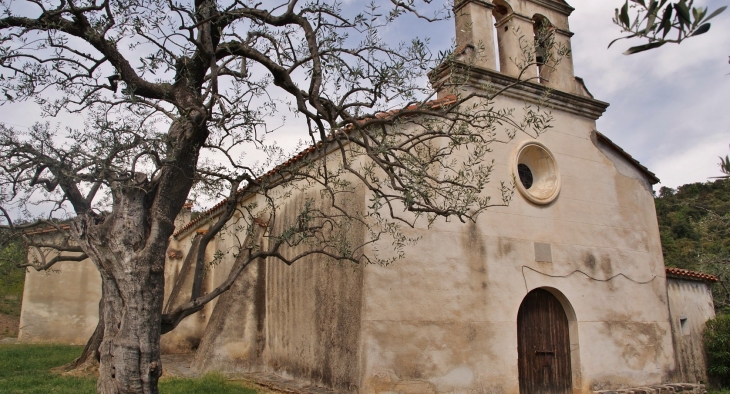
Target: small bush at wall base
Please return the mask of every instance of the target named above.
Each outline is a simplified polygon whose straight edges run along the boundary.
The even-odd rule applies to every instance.
[[[708,374],[713,385],[725,388],[730,388],[730,315],[726,314],[720,314],[714,319],[707,321],[704,333],[704,341],[708,364]]]

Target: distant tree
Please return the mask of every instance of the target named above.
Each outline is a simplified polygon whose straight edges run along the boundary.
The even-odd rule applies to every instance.
[[[13,234],[6,230],[0,230],[0,238],[12,239],[12,241],[0,243],[0,313],[16,316],[20,315],[20,300],[22,293],[25,270],[18,269],[17,266],[24,263],[27,255],[27,249],[23,243],[17,238],[13,239]]]
[[[726,155],[725,158],[719,157],[720,161],[720,171],[726,175],[719,178],[729,178],[730,176],[730,156]]]
[[[660,47],[667,43],[680,43],[686,39],[700,35],[709,31],[711,27],[709,21],[724,11],[728,6],[723,6],[708,14],[708,8],[694,7],[694,0],[681,0],[677,2],[671,2],[667,0],[626,0],[623,6],[615,10],[614,23],[621,27],[623,32],[629,34],[611,41],[609,47],[621,39],[639,38],[644,39],[648,43],[628,48],[623,54],[628,55]]]
[[[659,190],[658,196],[661,197],[666,197],[674,195],[676,192],[676,190],[675,189],[664,186],[662,186]]]
[[[161,370],[159,336],[228,289],[247,264],[261,258],[277,258],[289,264],[313,254],[359,263],[388,263],[402,256],[402,247],[411,240],[399,233],[400,226],[429,225],[439,217],[470,221],[490,206],[507,203],[512,193],[509,179],[496,188],[496,202],[486,193],[492,167],[489,155],[491,144],[509,140],[522,131],[535,137],[549,128],[551,117],[539,104],[518,110],[494,108],[493,99],[512,85],[434,100],[434,89],[459,91],[469,61],[455,61],[459,54],[431,55],[424,41],[415,38],[392,45],[380,35],[386,26],[402,18],[433,20],[446,16],[450,10],[423,11],[430,3],[392,1],[386,10],[369,4],[358,14],[334,1],[222,2],[211,0],[164,2],[145,0],[98,0],[18,1],[0,0],[0,102],[33,101],[51,118],[65,110],[86,116],[84,129],[66,129],[40,123],[25,131],[0,125],[0,205],[8,226],[17,232],[31,227],[13,224],[12,212],[45,212],[35,226],[54,226],[54,242],[26,235],[23,240],[34,249],[28,267],[46,270],[60,261],[92,260],[102,276],[102,295],[99,327],[89,343],[99,359],[99,393],[156,393]],[[240,220],[240,260],[220,287],[203,294],[195,288],[191,300],[162,315],[165,255],[177,215],[191,193],[204,193],[212,198],[227,197],[223,214],[212,227],[208,242],[234,213]],[[289,111],[304,121],[300,136],[313,146],[291,161],[264,137],[276,130],[277,114]],[[369,207],[355,212],[345,202],[356,186],[367,191]],[[427,86],[427,73],[440,64],[454,71],[442,86]],[[299,211],[285,215],[279,210],[294,192],[309,196]],[[364,246],[383,239],[395,249],[385,256],[363,254]],[[524,46],[525,67],[534,64],[534,37],[528,37]],[[352,244],[348,235],[355,225],[366,229],[366,240]],[[257,165],[241,156],[258,152],[266,158]],[[239,204],[243,196],[254,197],[255,204]],[[59,215],[69,218],[64,226],[51,219]],[[280,232],[271,231],[276,223],[287,223]],[[543,58],[540,66],[551,67],[552,60]],[[305,249],[291,255],[294,245]]]

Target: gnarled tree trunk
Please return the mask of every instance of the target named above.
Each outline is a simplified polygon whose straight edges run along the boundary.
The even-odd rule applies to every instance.
[[[157,393],[157,382],[162,370],[159,353],[160,319],[164,294],[164,242],[157,242],[158,247],[150,247],[147,198],[144,188],[118,185],[113,191],[115,203],[112,215],[99,224],[95,223],[96,218],[86,215],[79,215],[72,225],[72,231],[81,242],[81,246],[96,264],[101,274],[103,291],[102,305],[103,337],[99,347],[100,362],[97,388],[99,393]]]
[[[207,132],[190,123],[174,122],[169,133],[170,138],[180,141],[169,157],[177,157],[176,163],[163,169],[155,180],[149,182],[144,175],[135,176],[136,179],[111,184],[113,207],[111,214],[99,215],[92,213],[79,214],[70,226],[71,233],[83,250],[96,265],[101,275],[102,283],[103,338],[99,347],[100,364],[97,391],[104,394],[158,394],[157,382],[162,372],[160,356],[161,319],[164,295],[164,275],[165,253],[169,239],[174,230],[174,219],[181,209],[191,187],[200,144],[206,139]]]

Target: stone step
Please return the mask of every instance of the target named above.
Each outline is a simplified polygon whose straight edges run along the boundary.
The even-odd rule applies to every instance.
[[[248,374],[237,375],[246,380],[251,381],[261,386],[284,393],[301,394],[338,394],[338,392],[289,379],[284,378],[277,375],[266,373],[246,373]]]
[[[631,388],[625,389],[605,390],[593,391],[592,394],[668,394],[673,393],[702,394],[706,394],[707,392],[703,384],[675,383],[669,384],[655,385],[644,387]]]

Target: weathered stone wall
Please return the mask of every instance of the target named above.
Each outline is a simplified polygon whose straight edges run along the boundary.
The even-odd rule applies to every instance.
[[[212,371],[227,373],[258,372],[264,369],[262,356],[264,345],[266,309],[265,305],[266,287],[266,262],[262,258],[247,266],[234,282],[230,289],[217,298],[199,347],[195,355],[192,368],[203,373]],[[217,240],[218,249],[223,255],[222,261],[215,266],[215,271],[206,278],[214,277],[216,286],[226,280],[231,270],[242,264],[249,255],[248,247],[263,247],[265,227],[247,222],[236,215]],[[252,202],[247,200],[244,204]],[[242,244],[245,248],[240,250]]]
[[[101,294],[101,280],[97,269],[89,259],[79,262],[62,262],[55,265],[47,272],[38,272],[32,269],[27,270],[22,304],[19,335],[19,341],[30,343],[59,343],[81,345],[85,344],[93,332],[98,322],[98,307]],[[212,310],[212,305],[187,318],[172,332],[161,337],[161,349],[163,353],[185,353],[194,351],[197,347],[207,323],[206,312]],[[183,256],[172,258],[168,255],[166,262],[166,271],[165,304],[169,301],[179,277],[193,237],[185,237],[180,240],[172,240],[168,251],[181,251]],[[177,295],[176,305],[189,299],[190,289],[184,285]],[[53,242],[55,236],[52,232],[42,236],[45,242]],[[209,247],[208,258],[212,260],[212,254],[216,247],[214,243]],[[183,212],[180,216],[189,218],[189,212]],[[178,220],[177,225],[185,224],[185,220]],[[210,286],[206,281],[204,289]],[[231,268],[225,265],[224,270]]]
[[[189,301],[194,277],[195,267],[194,256],[189,255],[190,250],[196,238],[201,236],[198,231],[203,232],[218,218],[213,218],[209,221],[205,221],[200,225],[180,235],[179,239],[172,237],[169,245],[165,268],[165,288],[166,294],[164,312],[171,311],[176,306]],[[230,232],[236,232],[238,217],[234,217],[231,221],[230,225],[225,228],[208,244],[205,254],[205,261],[206,265],[201,289],[203,294],[215,288],[225,280],[231,269],[234,260],[233,253],[237,251],[239,240],[236,234]],[[191,353],[197,350],[217,301],[216,299],[205,305],[202,310],[187,317],[172,331],[161,336],[161,351],[166,354]],[[178,258],[171,258],[168,253],[172,251],[181,253]],[[222,253],[222,258],[216,259],[216,252]]]
[[[356,392],[359,384],[359,342],[362,287],[362,267],[352,262],[335,260],[315,254],[298,260],[290,266],[274,258],[254,262],[245,269],[230,289],[218,299],[193,363],[193,368],[199,372],[218,371],[227,373],[266,372],[330,388],[339,392]],[[328,211],[329,202],[323,201],[319,191],[297,191],[279,201],[282,205],[272,225],[261,238],[261,247],[267,247],[290,226],[294,225],[308,201],[313,208]],[[250,225],[237,218],[230,224],[217,242],[218,251],[224,254],[222,260],[208,276],[214,278],[215,284],[222,282],[235,264],[234,255],[247,252],[237,250]],[[338,202],[352,212],[363,212],[366,195],[359,189],[352,193],[348,193]],[[282,248],[282,254],[288,258],[320,247],[318,243],[305,243]],[[351,245],[361,245],[366,236],[361,225],[352,225],[344,234]],[[251,199],[245,199],[242,204],[251,204]],[[262,200],[258,206],[265,206],[266,202]]]
[[[212,313],[199,347],[195,354],[192,366],[194,370],[201,372],[243,373],[264,371],[265,367],[263,357],[265,342],[266,304],[266,260],[259,260],[251,264],[242,272],[229,290],[220,296]]]
[[[168,253],[165,268],[166,272],[165,283],[166,294],[163,313],[171,312],[176,307],[189,301],[195,272],[195,256],[190,254],[190,247],[199,242],[199,235],[194,232],[181,240],[171,240],[168,251],[179,251],[182,258],[171,258]],[[165,354],[172,354],[191,353],[197,349],[207,324],[206,313],[206,307],[204,309],[187,317],[172,331],[162,335],[160,340],[161,352]],[[211,242],[206,251],[206,261],[210,261],[216,243]],[[203,290],[207,282],[203,281]]]
[[[358,392],[360,361],[358,355],[362,285],[362,267],[351,262],[340,261],[313,255],[288,266],[279,260],[269,259],[266,264],[266,325],[264,358],[267,370],[288,377],[292,377],[334,389],[339,392]],[[304,204],[304,195],[300,194],[290,198],[278,216],[283,219],[274,223],[273,234],[279,234],[296,219]],[[353,210],[362,210],[364,206],[364,196],[362,192],[354,194],[344,205]],[[363,228],[353,227],[349,235],[352,243],[361,243],[364,238]],[[285,251],[285,255],[292,256],[308,249],[307,245],[301,245]],[[316,200],[317,192],[308,197],[314,197],[317,205],[324,209],[324,204]]]
[[[699,281],[674,278],[667,278],[667,284],[673,341],[677,363],[677,381],[707,383],[706,362],[702,338],[705,322],[715,316],[711,288],[707,283]]]

